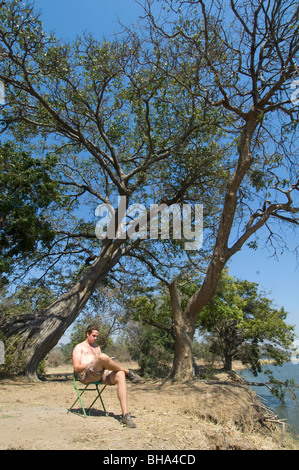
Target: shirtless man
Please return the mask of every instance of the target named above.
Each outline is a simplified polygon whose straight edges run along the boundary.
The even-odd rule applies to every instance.
[[[127,396],[126,377],[134,383],[140,382],[142,379],[130,370],[123,367],[106,355],[102,353],[100,347],[96,345],[99,331],[95,325],[89,325],[86,330],[86,339],[75,347],[73,351],[73,364],[74,372],[78,374],[78,379],[85,384],[96,381],[101,381],[105,384],[109,385],[113,385],[117,384],[118,388],[118,397],[120,402],[122,413],[121,423],[129,427],[137,427],[128,412],[127,403]]]

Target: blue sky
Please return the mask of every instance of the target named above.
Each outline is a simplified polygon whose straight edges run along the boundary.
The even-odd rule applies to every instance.
[[[118,17],[124,25],[128,25],[135,21],[142,12],[141,7],[133,0],[88,0],[84,2],[77,0],[35,0],[36,9],[41,10],[41,18],[46,30],[55,32],[58,37],[71,40],[86,30],[92,32],[99,39],[121,30],[118,21]],[[288,323],[296,325],[296,333],[299,338],[299,316],[298,301],[299,279],[299,269],[295,255],[291,252],[280,254],[278,260],[272,257],[272,252],[259,248],[256,252],[245,246],[240,253],[235,255],[229,265],[230,275],[258,283],[262,289],[267,291],[278,307],[283,306],[289,314]],[[292,235],[288,236],[292,249],[298,244],[298,234],[297,239]]]
[[[41,18],[45,27],[56,32],[58,37],[62,37],[67,40],[72,39],[78,34],[82,34],[86,30],[92,32],[98,39],[102,39],[102,36],[112,34],[118,32],[120,28],[118,21],[119,18],[123,24],[128,25],[135,21],[139,14],[142,14],[142,8],[133,0],[85,0],[84,2],[77,0],[35,0],[36,9],[41,12]]]

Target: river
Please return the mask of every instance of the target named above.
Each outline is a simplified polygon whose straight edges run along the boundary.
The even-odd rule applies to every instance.
[[[285,396],[285,403],[283,403],[271,394],[268,388],[264,386],[250,386],[258,395],[266,400],[265,405],[273,410],[277,414],[280,419],[287,419],[289,426],[288,430],[290,431],[296,440],[299,440],[299,388],[295,389],[296,398],[295,402],[287,392]],[[272,369],[274,378],[280,380],[284,381],[287,379],[294,379],[295,383],[299,387],[299,361],[293,361],[284,364],[282,367],[268,365],[264,368]],[[253,375],[250,370],[247,369],[239,372],[239,375],[248,381],[261,382],[265,382],[269,380],[267,376],[262,373],[255,377]]]

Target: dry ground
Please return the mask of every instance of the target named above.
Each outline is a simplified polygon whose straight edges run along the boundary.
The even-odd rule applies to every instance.
[[[148,380],[138,384],[128,383],[129,408],[138,428],[132,429],[122,427],[120,423],[120,409],[115,387],[107,387],[103,394],[109,417],[105,416],[99,405],[87,418],[71,413],[67,414],[67,409],[75,399],[70,365],[49,369],[44,381],[37,383],[29,383],[20,378],[0,380],[0,449],[33,450],[170,450],[182,450],[247,449],[251,450],[297,448],[285,437],[282,442],[280,432],[275,438],[256,432],[259,416],[253,404],[257,398],[250,390],[239,383],[229,380],[227,375],[219,374],[211,381],[201,381],[177,385]]]

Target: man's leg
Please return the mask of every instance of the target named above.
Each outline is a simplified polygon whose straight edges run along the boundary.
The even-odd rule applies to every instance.
[[[93,362],[93,369],[97,371],[100,371],[104,369],[107,369],[114,372],[124,372],[125,376],[129,374],[129,369],[124,368],[119,364],[113,360],[108,356],[106,354],[100,353]]]
[[[111,372],[107,374],[105,378],[103,377],[104,382],[108,384],[109,385],[117,385],[117,392],[123,416],[127,413],[128,413],[127,398],[127,394],[126,377],[124,372],[123,371],[120,371],[116,372]]]
[[[109,385],[117,385],[117,392],[122,412],[122,416],[121,423],[128,427],[135,428],[136,426],[128,412],[127,399],[127,393],[126,376],[124,372],[125,371],[109,372],[106,370],[103,375],[103,382]]]
[[[120,371],[125,373],[125,375],[131,382],[136,383],[140,382],[142,380],[140,376],[128,369],[123,367],[108,356],[106,354],[100,353],[93,362],[93,369],[98,372],[99,372],[104,369],[109,370],[115,372],[120,372]]]

